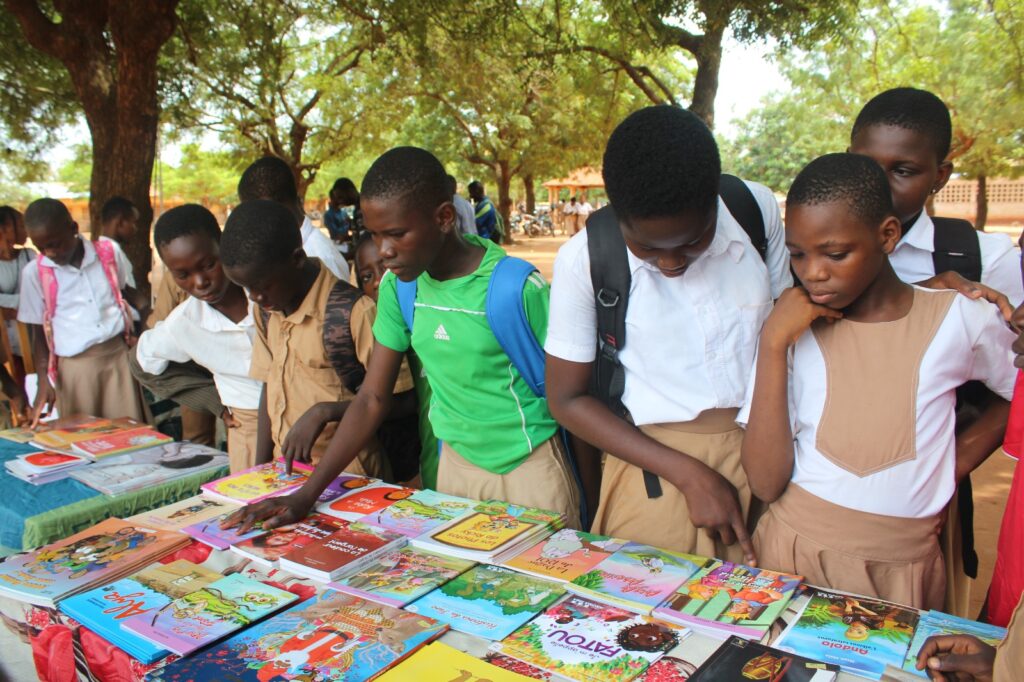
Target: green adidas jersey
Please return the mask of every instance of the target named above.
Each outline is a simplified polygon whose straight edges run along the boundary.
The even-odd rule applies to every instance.
[[[403,353],[412,346],[423,365],[432,393],[429,416],[435,435],[475,465],[497,474],[508,473],[522,462],[529,453],[553,435],[558,427],[548,409],[546,399],[536,397],[500,346],[487,321],[485,307],[489,281],[497,263],[506,255],[502,248],[487,240],[469,234],[463,237],[486,250],[480,265],[471,275],[439,282],[426,273],[419,276],[412,334],[405,325],[398,302],[394,275],[388,272],[380,283],[377,318],[373,330],[376,339],[383,345]],[[522,293],[527,317],[542,347],[546,336],[550,287],[538,273],[529,277]]]

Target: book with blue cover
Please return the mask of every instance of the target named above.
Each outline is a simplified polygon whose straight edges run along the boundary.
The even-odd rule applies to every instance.
[[[415,549],[410,546],[385,553],[367,567],[355,574],[336,582],[331,582],[328,586],[343,592],[395,607],[401,607],[423,596],[474,566],[474,562]]]
[[[932,636],[964,634],[974,636],[992,646],[996,646],[1006,637],[1006,629],[1001,627],[981,622],[969,620],[952,615],[932,610],[927,612],[921,617],[908,651],[902,668],[923,678],[927,679],[927,671],[916,669],[917,655],[927,639]]]

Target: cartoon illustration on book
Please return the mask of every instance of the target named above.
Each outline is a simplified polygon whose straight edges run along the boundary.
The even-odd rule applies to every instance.
[[[207,508],[224,506],[221,503],[203,498],[195,504],[184,507],[168,515],[167,519],[174,519],[187,517],[195,514]]]
[[[106,533],[88,536],[65,546],[43,550],[38,553],[33,561],[25,565],[24,569],[31,573],[45,572],[54,575],[66,573],[69,578],[76,579],[104,568],[130,551],[143,547],[155,541],[156,537],[151,533],[129,526],[112,533]]]

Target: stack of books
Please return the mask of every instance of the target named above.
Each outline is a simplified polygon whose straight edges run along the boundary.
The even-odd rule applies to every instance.
[[[416,538],[458,518],[468,515],[477,503],[475,500],[449,495],[431,490],[417,490],[411,496],[397,501],[381,510],[364,515],[359,521],[381,527],[387,530],[398,533],[410,538]]]
[[[319,504],[316,508],[318,512],[337,517],[349,521],[361,521],[366,515],[371,515],[413,495],[414,489],[402,487],[378,481],[356,489],[333,500]]]
[[[243,471],[202,485],[203,494],[211,499],[242,505],[251,504],[272,497],[287,494],[301,487],[308,478],[311,467],[297,463],[294,465],[292,474],[286,474],[284,464],[280,462],[268,462]]]
[[[13,476],[25,482],[35,485],[40,485],[66,478],[73,472],[91,463],[92,460],[84,456],[53,451],[44,451],[18,455],[16,459],[4,461],[5,470]]]
[[[305,546],[329,536],[347,526],[348,522],[322,514],[314,514],[298,523],[284,525],[267,532],[240,541],[231,545],[230,550],[267,567],[276,567],[279,559],[291,552],[297,551]]]
[[[142,423],[126,418],[110,420],[86,415],[73,415],[36,428],[29,443],[37,448],[45,450],[54,450],[69,453],[73,453],[73,446],[76,442],[89,440],[116,433],[146,427]]]
[[[72,452],[86,456],[96,460],[100,460],[157,446],[162,444],[173,443],[173,438],[145,425],[132,428],[125,428],[87,438],[74,440],[71,445]]]
[[[360,571],[342,580],[328,584],[333,589],[394,607],[402,607],[425,595],[473,567],[474,562],[416,549],[411,546],[385,553]]]
[[[156,529],[174,531],[182,531],[187,527],[217,517],[222,518],[240,508],[238,505],[213,500],[197,495],[158,509],[128,517],[126,520],[142,527]]]
[[[569,529],[563,529],[505,562],[503,565],[512,569],[547,579],[563,582],[570,582],[594,569],[597,565],[628,544],[625,540]]]
[[[792,654],[732,635],[706,660],[690,678],[690,682],[721,682],[727,680],[765,680],[773,682],[832,682],[837,676],[838,666]]]
[[[324,583],[338,580],[361,570],[385,553],[403,547],[407,540],[404,536],[361,523],[349,523],[332,533],[286,553],[278,561],[279,568],[299,576],[307,577]]]
[[[72,472],[71,476],[76,480],[106,495],[111,496],[132,492],[184,478],[194,474],[228,468],[228,459],[226,453],[210,447],[191,443],[172,442],[124,455],[108,457],[93,465]]]
[[[261,524],[257,523],[247,533],[238,533],[238,526],[227,529],[221,528],[221,523],[234,512],[229,512],[206,519],[182,528],[181,532],[215,549],[224,550],[234,544],[266,533]]]

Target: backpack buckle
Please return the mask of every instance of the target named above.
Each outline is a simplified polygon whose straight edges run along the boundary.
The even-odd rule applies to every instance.
[[[596,295],[596,299],[601,306],[605,308],[613,308],[620,302],[620,295],[616,292],[601,288]]]

